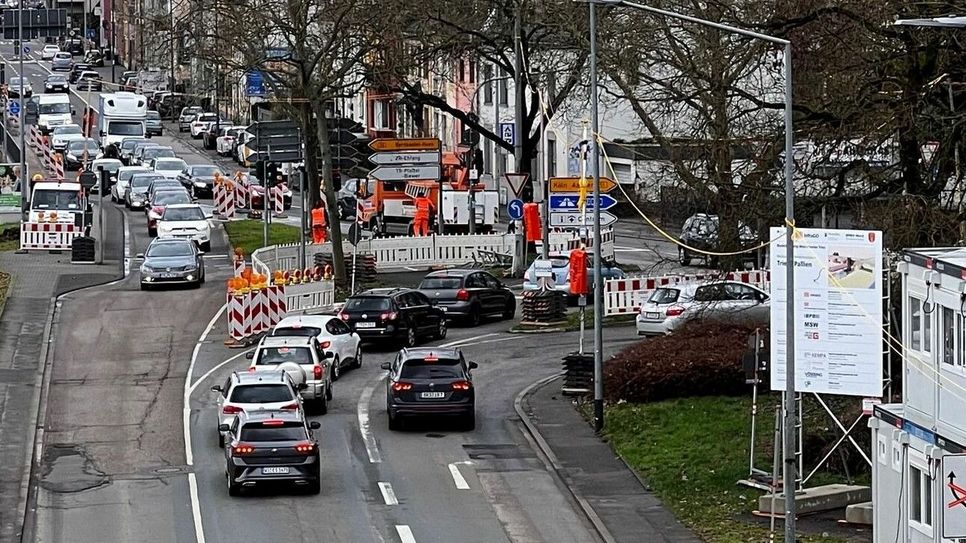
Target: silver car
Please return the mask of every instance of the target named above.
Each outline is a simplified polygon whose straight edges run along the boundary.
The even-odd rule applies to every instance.
[[[769,295],[755,286],[735,281],[717,281],[709,283],[669,286],[656,289],[642,306],[636,318],[636,328],[639,335],[667,335],[691,320],[713,320],[754,326],[770,323],[770,302]]]
[[[70,71],[72,62],[72,55],[68,52],[61,51],[55,54],[51,62],[51,71]]]
[[[143,209],[148,199],[148,188],[155,179],[163,179],[163,177],[151,172],[132,175],[129,186],[125,194],[125,204],[130,209]]]
[[[143,255],[144,261],[140,268],[140,285],[142,290],[147,290],[155,285],[184,283],[197,287],[205,282],[205,271],[202,255],[193,242],[183,239],[168,238],[153,240]]]

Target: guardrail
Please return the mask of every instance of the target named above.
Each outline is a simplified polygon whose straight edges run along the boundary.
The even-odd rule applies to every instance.
[[[640,308],[654,290],[665,286],[676,285],[684,285],[713,280],[722,280],[737,281],[754,285],[766,291],[770,289],[770,270],[754,270],[742,272],[716,273],[689,275],[673,275],[657,277],[635,277],[619,279],[604,280],[604,309],[605,315],[631,314],[639,312]]]

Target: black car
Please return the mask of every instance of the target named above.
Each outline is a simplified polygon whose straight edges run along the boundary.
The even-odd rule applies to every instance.
[[[84,57],[84,62],[93,66],[100,67],[104,67],[104,57],[103,53],[99,50],[88,50]]]
[[[66,76],[59,74],[52,74],[46,78],[44,86],[44,92],[47,93],[68,92],[69,88],[69,84]]]
[[[207,165],[189,165],[179,174],[178,179],[184,187],[196,195],[204,195],[211,196],[213,193],[214,179],[216,174],[221,173],[221,167],[209,164]]]
[[[219,424],[219,432],[225,433],[225,445],[224,449],[229,496],[238,496],[243,488],[262,483],[290,483],[306,487],[311,494],[320,493],[320,455],[318,443],[312,431],[322,427],[318,421],[307,422],[300,411],[242,411],[237,413],[231,424]]]
[[[217,147],[217,139],[222,130],[225,126],[231,126],[227,123],[211,123],[207,129],[202,132],[203,148],[209,150],[215,150]]]
[[[88,63],[78,62],[72,65],[69,73],[68,74],[68,81],[75,84],[80,77],[83,72],[87,71],[91,71],[91,67]]]
[[[484,316],[497,315],[505,319],[513,318],[516,308],[515,295],[497,279],[485,271],[466,269],[450,269],[429,273],[419,285],[418,290],[426,296],[451,319],[460,319],[472,326],[478,325]]]
[[[355,218],[357,210],[357,201],[355,196],[339,196],[337,201],[340,220],[350,220]]]
[[[475,393],[471,371],[479,366],[474,362],[466,362],[461,351],[453,348],[421,348],[401,350],[392,363],[383,363],[382,368],[389,371],[387,382],[387,411],[390,431],[402,429],[403,419],[421,415],[437,415],[458,416],[466,430],[475,429]]]
[[[85,51],[82,41],[79,39],[72,39],[67,41],[61,49],[70,52],[72,56],[84,55]]]
[[[170,238],[166,239],[154,239],[148,247],[143,256],[144,260],[140,268],[140,290],[147,290],[155,286],[178,284],[189,284],[197,288],[205,282],[205,270],[202,254],[192,240],[188,239]]]
[[[694,258],[703,258],[707,266],[717,266],[717,258],[710,256],[696,253],[688,250],[684,246],[709,252],[718,252],[722,251],[719,238],[719,216],[710,214],[698,213],[688,218],[682,227],[679,239],[679,261],[681,265],[689,265]],[[738,244],[741,249],[752,247],[757,243],[757,237],[752,229],[746,225],[738,223]],[[753,253],[744,253],[740,258],[754,260],[757,256]]]
[[[384,338],[392,340],[402,340],[406,346],[414,346],[421,337],[428,337],[442,339],[446,337],[447,329],[445,314],[440,308],[434,306],[426,296],[417,290],[402,288],[382,288],[368,290],[347,299],[339,315],[364,340]]]

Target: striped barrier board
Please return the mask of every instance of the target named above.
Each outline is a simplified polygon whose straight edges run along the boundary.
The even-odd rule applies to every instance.
[[[286,189],[286,185],[284,183],[280,183],[273,188],[274,204],[274,211],[276,214],[280,214],[284,213],[284,193]]]
[[[249,189],[242,183],[238,182],[234,183],[235,193],[235,209],[249,209],[248,199],[248,195]]]
[[[83,229],[73,224],[61,223],[28,223],[21,223],[20,246],[21,250],[70,250],[74,239],[83,235]]]
[[[236,341],[241,341],[251,336],[251,318],[250,297],[244,294],[235,295],[229,292],[227,295],[227,305],[228,333],[230,338]]]
[[[715,280],[737,281],[750,284],[768,291],[770,284],[770,272],[766,270],[753,270],[741,272],[731,272],[723,274],[672,275],[657,277],[644,277],[604,280],[604,315],[636,314],[653,291],[662,287],[674,285],[685,285]]]

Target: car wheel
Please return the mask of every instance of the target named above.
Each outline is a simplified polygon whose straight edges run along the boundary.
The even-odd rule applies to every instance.
[[[436,338],[441,340],[446,338],[447,332],[447,324],[445,318],[441,318],[438,326],[436,334]]]
[[[325,396],[327,401],[331,401],[333,398],[333,385],[331,381],[330,380],[328,387],[327,387]]]
[[[332,366],[332,381],[338,381],[341,375],[341,370],[340,365],[342,364],[337,356],[333,359]]]
[[[401,431],[403,426],[401,418],[397,415],[393,415],[390,410],[388,413],[388,427],[390,431]]]
[[[469,326],[475,327],[479,325],[481,321],[481,311],[478,305],[472,305],[467,320]]]
[[[687,251],[683,247],[679,247],[679,264],[686,266],[690,264],[691,259]]]
[[[239,496],[241,493],[241,485],[234,483],[230,474],[231,473],[226,472],[226,476],[229,496]]]
[[[218,433],[218,447],[220,448],[224,448],[225,444],[224,436],[219,432]]]
[[[321,482],[320,473],[316,471],[315,475],[316,479],[309,483],[307,490],[308,493],[312,495],[316,495],[320,494],[321,490]]]
[[[363,363],[362,356],[363,356],[361,346],[357,346],[354,359],[353,366],[355,368],[361,368]]]
[[[510,320],[514,318],[516,310],[515,302],[511,302],[504,310],[501,317],[505,320]]]
[[[463,429],[466,431],[471,431],[475,430],[476,424],[475,412],[469,414],[464,416],[463,423]]]
[[[416,331],[414,325],[410,322],[407,328],[407,333],[405,343],[405,347],[414,347],[417,342]]]
[[[319,415],[323,415],[327,414],[328,408],[328,402],[324,394],[322,399],[317,400],[316,405],[316,409]]]

